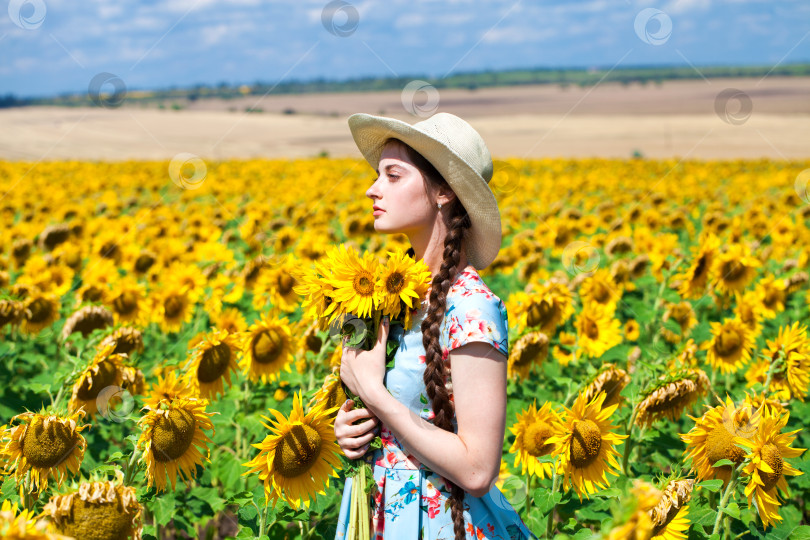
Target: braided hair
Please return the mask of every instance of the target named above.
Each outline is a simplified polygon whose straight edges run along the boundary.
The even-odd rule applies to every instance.
[[[427,395],[430,400],[434,414],[433,422],[437,427],[454,433],[452,422],[455,412],[446,383],[447,370],[444,363],[440,341],[441,326],[446,310],[446,302],[447,294],[458,273],[463,241],[465,232],[471,225],[469,214],[456,196],[451,203],[445,215],[448,231],[444,241],[444,252],[439,272],[432,279],[427,312],[421,324],[422,339],[425,352],[425,369],[423,377]],[[464,540],[466,536],[463,515],[465,491],[459,486],[445,478],[445,482],[450,492],[449,501],[454,528],[455,540]],[[433,165],[411,147],[399,140],[392,139],[403,146],[408,156],[422,174],[434,187],[450,187]],[[409,255],[414,256],[414,251],[412,247],[407,251]]]

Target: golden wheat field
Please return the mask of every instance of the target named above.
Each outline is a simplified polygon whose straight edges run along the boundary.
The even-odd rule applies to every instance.
[[[377,234],[366,189],[375,176],[364,160],[326,158],[269,160],[0,163],[2,246],[0,261],[0,538],[245,538],[334,539],[347,462],[334,441],[334,408],[346,399],[339,375],[342,342],[334,329],[319,325],[301,294],[304,275],[340,244],[378,257],[407,246],[407,237]],[[480,275],[507,307],[509,326],[507,414],[499,487],[532,532],[541,538],[608,539],[810,538],[810,394],[810,335],[808,331],[810,244],[810,161],[593,159],[497,159],[491,186],[499,202],[505,240],[499,255]],[[468,538],[483,538],[485,532],[472,527]]]

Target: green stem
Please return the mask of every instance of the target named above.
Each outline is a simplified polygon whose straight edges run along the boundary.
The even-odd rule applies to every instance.
[[[739,471],[743,464],[741,464],[733,468],[731,477],[724,492],[717,510],[717,514],[712,533],[714,535],[719,533],[720,523],[724,515],[725,515],[723,511],[728,503],[729,499],[733,495],[736,485]]]
[[[533,493],[534,475],[530,474],[528,477],[526,485],[526,511],[527,515],[528,515],[533,505],[533,499],[532,495]]]
[[[267,515],[267,505],[265,505],[264,509],[260,509],[254,501],[253,503],[260,515],[259,534],[260,537],[265,534],[266,519]]]
[[[124,485],[129,485],[133,474],[136,468],[135,464],[139,453],[137,446],[134,447],[130,458],[127,464],[124,476]]]
[[[634,446],[632,437],[635,426],[635,421],[638,411],[638,407],[635,406],[625,431],[629,435],[625,441],[625,446],[623,458],[622,469],[625,475],[628,476],[628,463],[632,447]]]
[[[776,373],[777,369],[781,367],[783,358],[783,352],[781,349],[779,352],[779,357],[770,364],[769,369],[767,373],[766,380],[763,389],[763,394],[767,399],[767,394],[774,375]]]
[[[546,537],[551,538],[554,531],[554,517],[557,505],[555,503],[550,510],[548,515],[547,524]],[[551,492],[552,498],[559,488],[560,478],[557,472],[557,461],[555,461],[553,467],[553,471],[552,490]]]

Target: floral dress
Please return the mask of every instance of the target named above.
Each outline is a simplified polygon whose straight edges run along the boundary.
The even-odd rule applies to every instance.
[[[374,540],[424,540],[454,539],[454,531],[449,502],[450,493],[442,477],[405,452],[394,435],[383,424],[380,431],[383,447],[373,452],[374,476],[378,491],[372,510],[372,533]],[[467,343],[479,341],[489,343],[508,357],[508,320],[504,304],[484,283],[474,267],[467,266],[447,293],[447,312],[443,320],[440,340],[445,361],[449,363],[449,352]],[[424,419],[432,421],[434,415],[424,385],[425,354],[420,326],[428,308],[426,299],[420,308],[415,310],[412,327],[406,331],[399,327],[393,327],[388,339],[395,339],[401,344],[395,355],[394,366],[385,375],[385,385],[391,394]],[[513,540],[535,538],[498,488],[494,485],[484,497],[474,497],[467,492],[464,498],[466,537],[473,540],[488,539]],[[353,479],[346,478],[337,525],[336,540],[346,539]],[[452,426],[457,433],[457,423],[454,417]]]

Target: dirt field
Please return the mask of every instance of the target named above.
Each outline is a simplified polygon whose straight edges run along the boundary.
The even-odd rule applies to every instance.
[[[810,77],[676,81],[644,85],[603,84],[593,87],[532,86],[468,90],[438,90],[438,111],[452,112],[466,119],[482,134],[494,157],[630,157],[635,151],[646,157],[713,158],[760,158],[789,159],[810,157]],[[180,152],[190,152],[205,159],[312,156],[324,151],[330,155],[360,157],[349,132],[345,119],[355,111],[392,116],[413,123],[423,119],[406,111],[401,92],[274,95],[226,100],[197,101],[177,111],[124,105],[116,109],[39,107],[0,110],[0,159],[33,161],[70,159],[89,160],[169,159]],[[734,98],[716,112],[717,95],[727,88],[738,89],[750,98],[750,110]],[[416,105],[423,105],[427,94],[417,94]],[[250,107],[263,112],[244,112]]]

